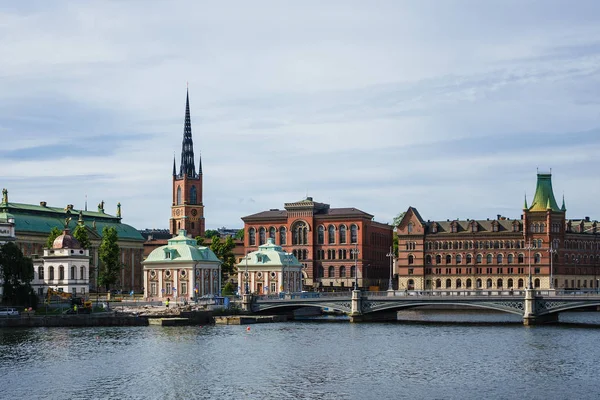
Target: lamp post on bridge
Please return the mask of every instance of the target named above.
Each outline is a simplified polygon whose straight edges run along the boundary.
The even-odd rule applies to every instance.
[[[393,280],[392,276],[393,270],[393,256],[394,258],[393,248],[394,247],[390,246],[390,252],[385,256],[389,257],[390,261],[389,281],[388,286],[388,291],[393,291]]]
[[[528,285],[527,289],[533,289],[532,281],[531,266],[531,251],[532,247],[531,244],[531,240],[529,240],[528,243],[528,245],[524,248],[528,250]]]
[[[284,275],[282,280],[284,281],[284,285],[286,286],[284,291],[285,293],[289,293],[290,291],[290,272],[291,268],[292,254],[290,253],[286,253],[285,256],[285,260],[287,264],[287,285],[285,284],[285,280],[286,276],[285,277],[285,272],[284,270]]]
[[[549,288],[552,289],[554,288],[553,275],[553,263],[554,255],[558,253],[557,249],[554,249],[552,241],[548,250],[550,257],[550,283]]]
[[[244,277],[245,275],[245,287],[244,294],[249,294],[248,279],[248,256],[250,255],[246,254],[245,261],[245,272]]]
[[[351,250],[351,252],[353,255],[355,262],[355,275],[354,290],[359,290],[358,287],[358,269],[357,265],[358,255],[360,252],[358,249],[358,245],[359,244],[355,243],[355,248]]]

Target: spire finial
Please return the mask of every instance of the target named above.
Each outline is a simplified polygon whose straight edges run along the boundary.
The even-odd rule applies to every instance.
[[[173,164],[173,170],[172,172],[173,176],[176,176],[176,158],[175,153],[174,151]]]
[[[186,104],[184,126],[184,131],[182,147],[180,171],[180,176],[186,176],[190,178],[195,178],[196,176],[194,161],[193,147],[191,123],[189,100],[189,90],[186,89]]]
[[[121,218],[121,204],[122,203],[118,202],[117,207],[117,218]]]
[[[524,201],[524,205],[523,209],[525,210],[528,209],[527,200],[526,193],[525,191]]]
[[[79,225],[83,225],[84,223],[83,217],[83,213],[80,209],[79,214],[78,223]]]
[[[564,194],[563,192],[562,201],[561,211],[565,212],[566,210],[565,201]]]

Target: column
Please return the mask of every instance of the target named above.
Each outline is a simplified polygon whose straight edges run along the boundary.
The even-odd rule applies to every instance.
[[[179,284],[178,286],[179,280],[179,270],[177,269],[176,268],[173,272],[173,288],[176,288],[177,289],[172,291],[175,302],[177,302],[177,297],[179,297]]]
[[[160,270],[156,271],[158,275],[158,291],[157,296],[158,294],[159,298],[163,298],[163,276],[164,270]]]

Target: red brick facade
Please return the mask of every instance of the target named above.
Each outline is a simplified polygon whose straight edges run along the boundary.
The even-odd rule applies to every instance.
[[[358,270],[358,286],[365,288],[375,285],[387,290],[389,275],[389,254],[392,243],[393,230],[391,226],[373,221],[373,216],[354,208],[330,208],[328,204],[314,202],[310,197],[305,200],[293,203],[286,203],[284,211],[275,209],[244,217],[244,236],[246,252],[254,251],[270,237],[287,252],[293,253],[303,265],[303,280],[305,289],[310,287],[315,288],[347,289],[352,286],[355,280],[355,269]],[[354,258],[354,250],[358,250],[358,258]]]

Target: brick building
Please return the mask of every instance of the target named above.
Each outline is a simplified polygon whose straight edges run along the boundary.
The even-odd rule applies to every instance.
[[[330,204],[318,203],[309,197],[304,200],[285,204],[284,210],[273,209],[244,217],[244,244],[246,253],[255,251],[270,238],[285,251],[293,254],[303,265],[303,283],[305,289],[331,288],[337,290],[351,288],[356,278],[360,287],[378,286],[387,290],[390,270],[388,254],[392,245],[393,231],[390,225],[374,221],[372,215],[355,208],[330,208]],[[354,251],[358,251],[357,258]]]
[[[494,218],[483,220],[468,220],[425,221],[414,207],[409,207],[396,228],[398,236],[398,248],[397,267],[399,288],[412,290],[447,289],[459,290],[480,289],[522,289],[528,285],[530,265],[533,286],[537,288],[576,289],[597,288],[600,278],[600,242],[597,235],[597,221],[592,221],[587,217],[580,219],[567,219],[564,198],[560,208],[556,202],[549,173],[538,173],[536,191],[532,202],[528,206],[526,198],[520,219],[511,219],[498,215]]]

